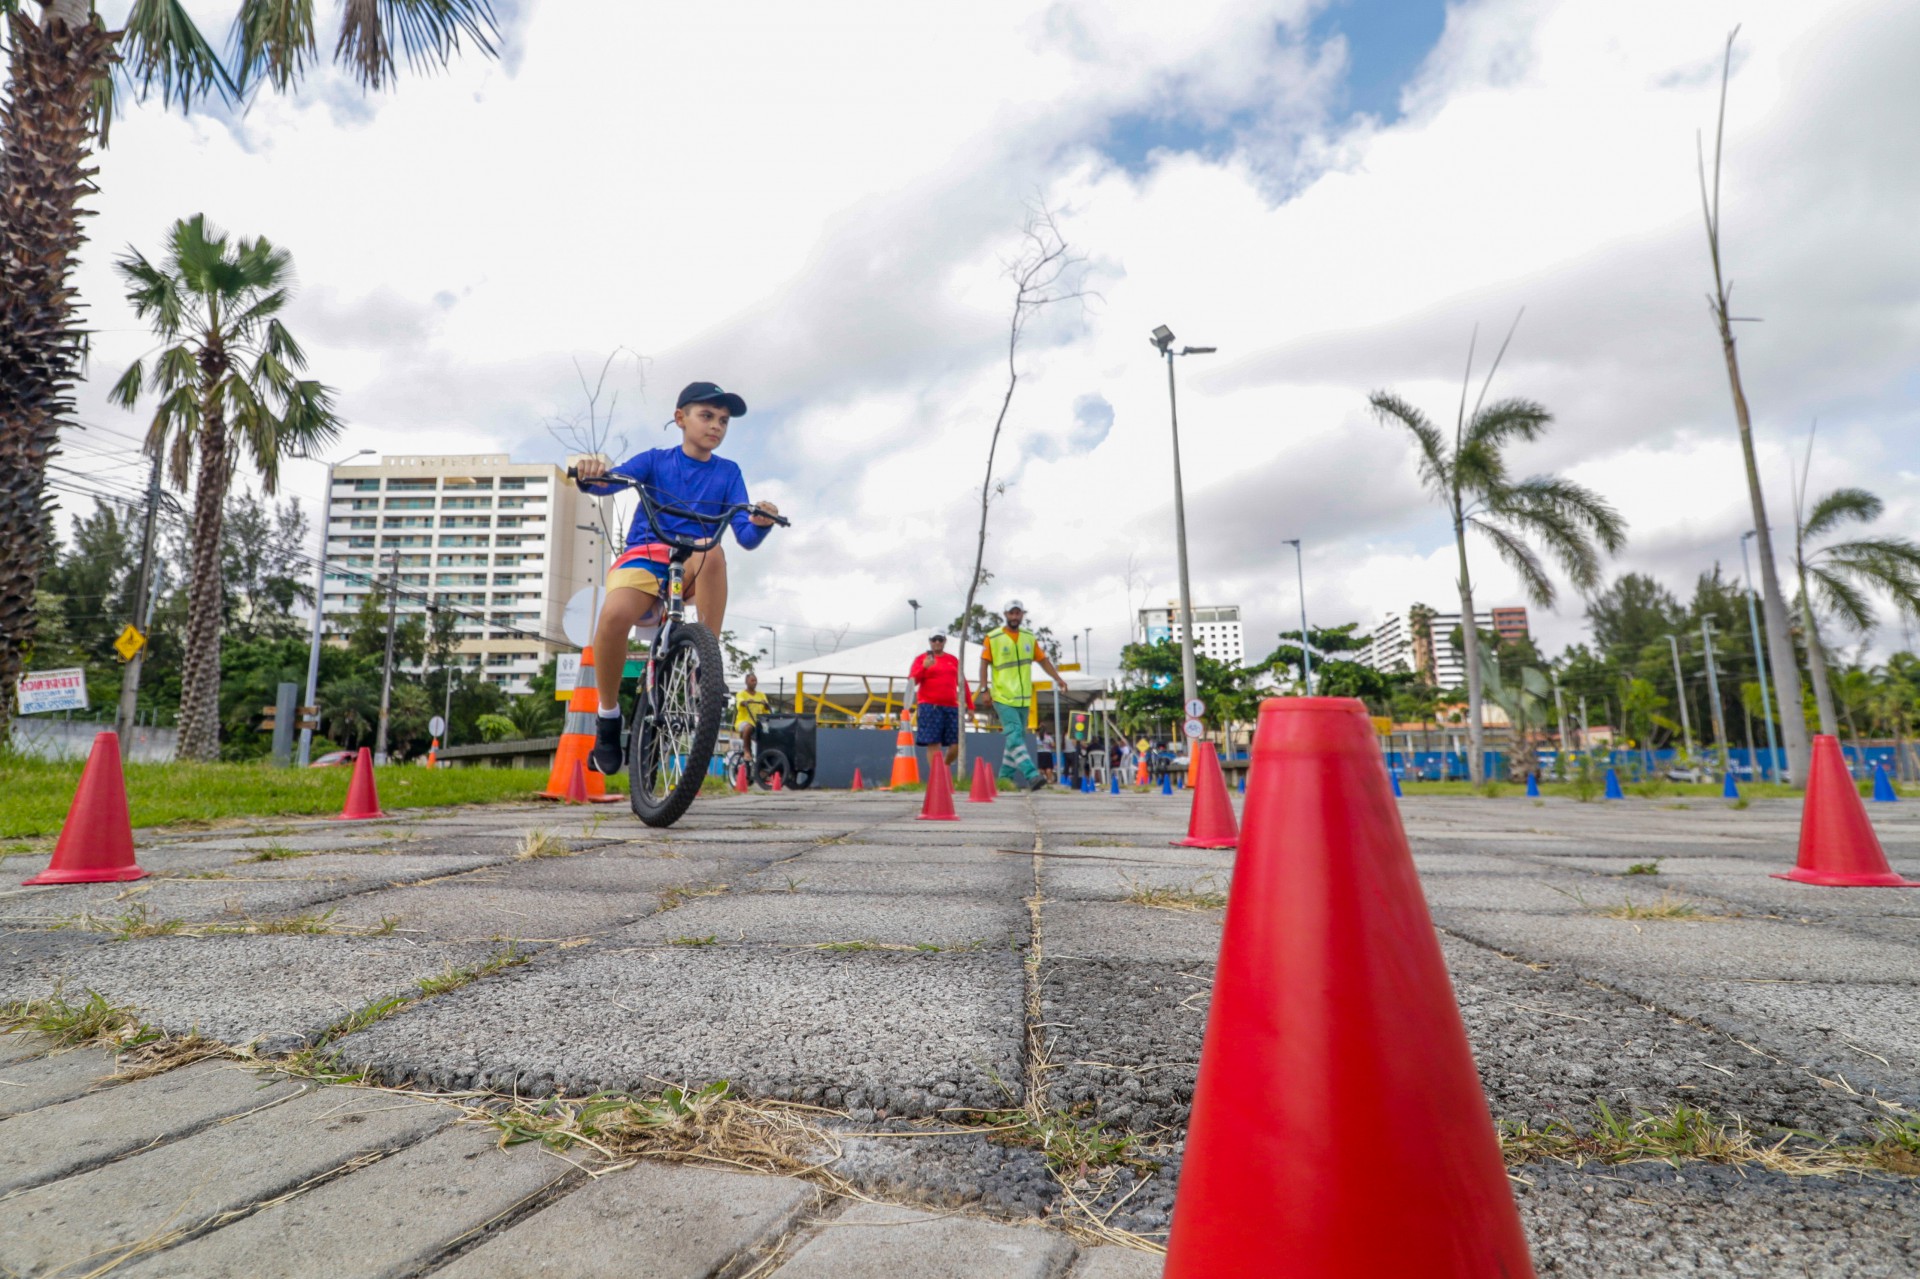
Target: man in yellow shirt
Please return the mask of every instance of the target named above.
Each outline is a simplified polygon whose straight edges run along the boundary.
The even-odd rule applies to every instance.
[[[1064,683],[1063,678],[1032,632],[1023,631],[1024,607],[1018,599],[1010,601],[1003,610],[1005,625],[986,635],[980,655],[979,685],[989,690],[1002,727],[1005,742],[999,773],[1032,792],[1048,784],[1035,766],[1026,741],[1026,726],[1034,694],[1030,667],[1037,661],[1055,682]]]
[[[751,742],[759,718],[769,713],[770,703],[766,695],[758,691],[756,675],[750,671],[746,674],[746,688],[736,695],[736,715],[734,727],[740,742],[740,750],[744,758],[751,759]]]

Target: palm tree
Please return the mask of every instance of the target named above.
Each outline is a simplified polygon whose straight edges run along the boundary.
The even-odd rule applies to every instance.
[[[1859,488],[1842,488],[1822,496],[1806,512],[1803,491],[1796,517],[1794,556],[1798,587],[1795,603],[1801,617],[1822,733],[1834,734],[1839,724],[1820,626],[1820,613],[1832,614],[1857,635],[1866,636],[1875,626],[1875,615],[1867,591],[1876,590],[1889,594],[1899,611],[1920,618],[1920,543],[1896,535],[1821,543],[1847,523],[1870,524],[1881,516],[1885,505],[1875,494]]]
[[[161,396],[148,430],[147,446],[156,458],[164,456],[174,485],[183,488],[197,471],[191,531],[178,753],[187,760],[218,758],[220,649],[223,598],[221,535],[227,492],[241,451],[248,455],[269,495],[277,488],[278,461],[286,453],[309,452],[330,442],[340,430],[327,387],[294,374],[305,366],[305,355],[277,317],[290,297],[292,257],[265,239],[230,241],[196,215],[173,226],[164,268],[131,249],[117,263],[138,316],[150,320],[165,348],[151,362],[136,360],[113,387],[112,399],[132,410],[144,388]]]
[[[210,95],[238,103],[263,83],[280,92],[290,88],[319,60],[312,0],[239,0],[229,35],[230,62],[223,61],[177,0],[134,0],[122,30],[109,32],[89,0],[37,0],[38,22],[26,0],[0,0],[0,53],[8,63],[8,87],[0,102],[0,687],[12,688],[32,633],[34,591],[44,559],[41,539],[44,474],[66,415],[85,340],[69,278],[83,242],[81,201],[93,188],[92,151],[105,143],[115,104],[115,67],[137,99],[157,90],[164,105],[188,110]],[[396,50],[410,68],[446,65],[468,39],[490,57],[497,30],[489,0],[342,0],[333,57],[368,89],[383,89],[396,77]],[[0,743],[7,739],[12,699],[0,696]]]
[[[1540,476],[1510,480],[1502,450],[1511,443],[1537,440],[1553,420],[1542,405],[1516,398],[1476,407],[1469,417],[1464,392],[1451,446],[1440,430],[1419,410],[1390,392],[1380,391],[1369,398],[1382,423],[1403,425],[1416,439],[1420,479],[1431,496],[1446,509],[1454,529],[1459,569],[1458,580],[1468,691],[1469,778],[1475,784],[1483,780],[1483,673],[1467,545],[1468,530],[1480,532],[1521,578],[1531,600],[1542,607],[1552,605],[1557,591],[1530,541],[1542,542],[1580,590],[1592,590],[1600,578],[1600,549],[1613,554],[1625,543],[1625,524],[1609,504],[1587,488],[1559,477]]]

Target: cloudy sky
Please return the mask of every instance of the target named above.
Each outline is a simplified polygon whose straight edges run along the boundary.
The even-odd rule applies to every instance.
[[[1450,533],[1417,487],[1409,441],[1369,416],[1366,393],[1391,387],[1439,417],[1451,414],[1475,326],[1484,353],[1526,308],[1494,391],[1543,400],[1558,422],[1517,468],[1565,473],[1598,489],[1631,520],[1632,542],[1616,567],[1653,573],[1682,594],[1716,558],[1738,570],[1739,533],[1751,525],[1724,368],[1709,317],[1694,143],[1714,117],[1722,41],[1741,22],[1727,124],[1726,239],[1747,380],[1773,522],[1791,530],[1789,468],[1818,418],[1813,487],[1865,484],[1888,501],[1887,529],[1911,533],[1920,509],[1920,243],[1911,230],[1920,184],[1919,6],[1779,0],[1461,0],[979,0],[962,8],[856,1],[505,0],[502,50],[371,97],[323,70],[296,96],[188,116],[136,105],[113,127],[80,285],[98,334],[80,416],[95,429],[69,464],[132,488],[142,419],[106,405],[105,388],[149,342],[123,302],[110,260],[129,243],[154,253],[170,220],[192,213],[291,248],[303,285],[288,321],[349,422],[341,451],[563,453],[547,426],[584,408],[575,370],[618,350],[616,431],[634,449],[665,444],[674,391],[692,377],[719,380],[751,402],[724,449],[796,525],[734,561],[733,629],[779,625],[783,655],[877,636],[960,611],[989,433],[1005,386],[1010,259],[1029,203],[1049,208],[1084,267],[1087,298],[1045,312],[1025,333],[987,552],[993,605],[1012,592],[1062,636],[1090,627],[1095,668],[1112,666],[1132,608],[1175,595],[1167,384],[1147,335],[1157,323],[1220,353],[1180,362],[1182,441],[1195,603],[1240,603],[1255,655],[1299,610],[1290,538],[1302,538],[1312,621],[1371,623],[1389,609],[1456,601]],[[1550,651],[1583,635],[1583,603],[1570,590],[1535,622]],[[1505,566],[1482,545],[1471,552],[1482,605],[1523,602]],[[318,496],[319,468],[293,464],[287,491]],[[231,3],[188,3],[208,29],[223,32]]]

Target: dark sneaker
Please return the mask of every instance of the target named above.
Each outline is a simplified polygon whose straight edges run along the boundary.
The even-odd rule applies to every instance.
[[[617,717],[597,717],[597,729],[595,745],[589,757],[589,767],[594,771],[604,775],[612,775],[619,772],[624,761],[621,740],[622,721]]]
[[[1046,788],[1049,784],[1044,776],[1036,775],[1031,782],[1027,784],[1026,789],[1030,792],[1037,792],[1038,790]]]

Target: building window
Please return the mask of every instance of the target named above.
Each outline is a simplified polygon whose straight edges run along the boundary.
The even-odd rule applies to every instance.
[[[492,477],[443,477],[442,482],[442,490],[491,490],[493,483]]]
[[[335,480],[336,489],[344,487],[353,492],[378,492],[380,488],[380,480],[375,479]]]
[[[437,481],[431,478],[417,479],[389,478],[385,487],[388,492],[432,492],[437,486]]]
[[[441,528],[489,528],[493,517],[487,515],[443,516],[440,521]]]
[[[457,497],[450,496],[442,498],[441,509],[446,510],[482,510],[491,508],[493,499],[489,497]]]
[[[349,528],[359,530],[376,528],[378,521],[373,517],[354,517],[347,522]]]

